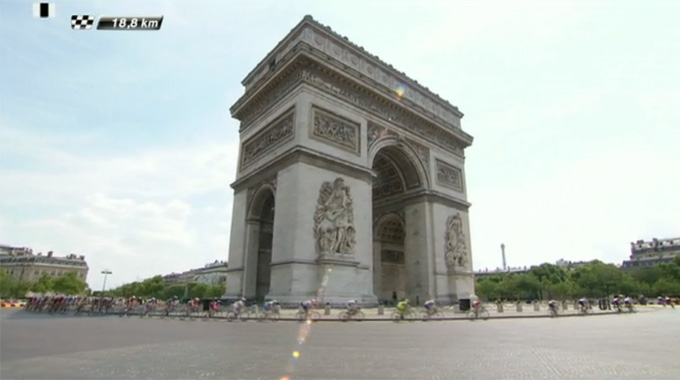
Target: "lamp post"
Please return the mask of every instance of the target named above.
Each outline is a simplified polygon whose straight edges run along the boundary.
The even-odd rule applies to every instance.
[[[113,273],[109,270],[104,270],[100,273],[104,274],[104,280],[101,295],[102,299],[104,297],[104,293],[106,284],[106,280],[108,275],[112,274]]]

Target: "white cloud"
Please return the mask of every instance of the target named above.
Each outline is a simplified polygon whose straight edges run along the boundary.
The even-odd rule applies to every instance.
[[[67,138],[44,135],[29,136],[6,126],[2,134],[13,147],[13,152],[28,151],[35,167],[19,170],[15,168],[2,171],[3,183],[12,185],[2,187],[0,205],[5,212],[0,217],[3,243],[30,246],[39,251],[53,250],[58,254],[76,253],[86,255],[91,271],[89,281],[95,289],[101,284],[100,271],[107,268],[115,272],[108,283],[112,285],[149,276],[184,270],[227,257],[231,203],[229,183],[234,179],[238,143],[213,141],[176,147],[165,147],[113,158],[93,158],[81,156],[69,149],[74,143]]]

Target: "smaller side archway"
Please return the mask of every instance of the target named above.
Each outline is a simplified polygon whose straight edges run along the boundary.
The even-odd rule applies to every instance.
[[[249,210],[247,223],[248,227],[248,245],[246,249],[246,270],[243,288],[243,295],[250,298],[254,298],[259,301],[264,299],[270,291],[271,283],[271,269],[275,208],[275,191],[270,185],[264,185],[255,191]]]

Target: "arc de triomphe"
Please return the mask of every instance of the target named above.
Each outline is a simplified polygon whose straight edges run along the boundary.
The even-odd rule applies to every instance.
[[[245,93],[231,108],[232,116],[240,121],[240,150],[236,181],[231,185],[234,191],[226,298],[239,297],[276,299],[287,305],[318,296],[323,302],[340,303],[354,298],[366,305],[407,297],[412,301],[435,298],[445,303],[467,298],[474,292],[463,152],[474,139],[460,128],[461,111],[413,80],[307,15],[244,79]]]

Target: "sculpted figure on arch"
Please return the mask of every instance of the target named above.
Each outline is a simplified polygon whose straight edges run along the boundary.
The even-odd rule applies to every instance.
[[[467,251],[463,229],[463,223],[459,212],[457,214],[449,216],[447,220],[445,255],[446,264],[450,267],[457,266],[464,267],[467,263]]]
[[[343,178],[337,178],[333,183],[326,181],[321,186],[314,217],[314,236],[316,240],[317,248],[317,252],[324,255],[343,254],[352,254],[355,246],[355,229],[353,217],[353,204],[349,187],[345,185]]]

